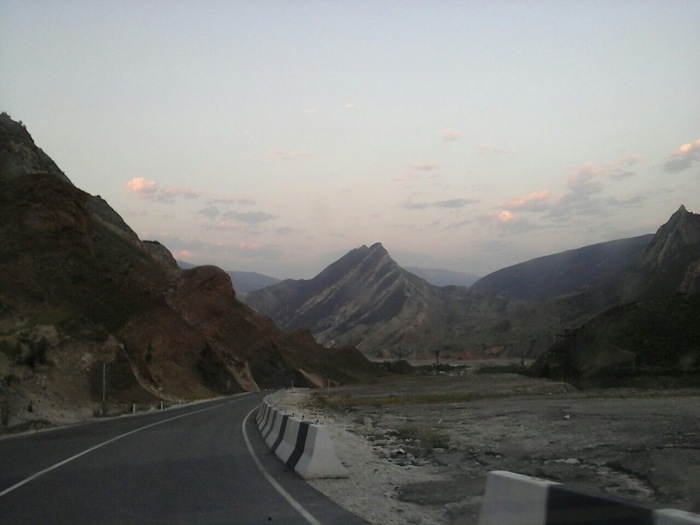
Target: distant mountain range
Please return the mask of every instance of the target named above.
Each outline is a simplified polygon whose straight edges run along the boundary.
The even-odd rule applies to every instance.
[[[239,299],[244,298],[249,292],[261,289],[279,283],[280,279],[255,272],[247,271],[227,271],[230,277],[236,294]],[[182,261],[177,261],[178,266],[183,269],[191,269],[197,266],[188,262]]]
[[[410,354],[428,356],[437,352],[456,358],[499,356],[535,357],[548,349],[556,335],[575,328],[616,306],[642,300],[653,300],[679,294],[696,294],[700,286],[700,216],[689,212],[682,206],[656,234],[612,241],[535,259],[497,271],[478,280],[468,289],[461,287],[436,287],[399,266],[379,243],[354,249],[310,280],[287,280],[250,293],[245,301],[262,314],[270,317],[285,330],[307,327],[322,344],[358,346],[366,355],[387,357]]]
[[[411,266],[406,266],[404,269],[426,280],[427,282],[436,286],[458,286],[469,287],[473,285],[480,277],[476,275],[464,272],[460,272],[442,269],[428,269]]]
[[[475,281],[470,288],[445,281],[446,273],[401,269],[380,243],[354,249],[309,280],[279,280],[251,272],[226,272],[213,266],[181,267],[166,247],[155,241],[142,241],[105,200],[79,190],[33,140],[26,128],[3,113],[0,121],[0,303],[0,426],[56,419],[56,410],[75,409],[88,417],[101,407],[104,369],[108,372],[106,404],[201,398],[263,388],[350,382],[374,377],[380,371],[364,357],[438,356],[451,359],[512,356],[537,358],[541,373],[577,381],[614,365],[650,369],[663,366],[684,375],[699,368],[700,217],[681,206],[655,234],[603,243],[541,258],[500,270]]]
[[[478,280],[478,276],[472,274],[442,269],[428,269],[416,267],[405,267],[406,270],[436,286],[461,286],[468,287]],[[237,294],[241,298],[246,297],[249,292],[255,291],[279,283],[281,279],[250,271],[228,271]],[[178,261],[178,265],[184,269],[190,269],[196,267],[196,265],[182,261]]]
[[[653,234],[601,243],[534,259],[496,271],[478,280],[472,287],[473,292],[504,294],[514,298],[536,301],[581,291],[590,288],[612,286],[620,275],[639,259],[654,238]]]

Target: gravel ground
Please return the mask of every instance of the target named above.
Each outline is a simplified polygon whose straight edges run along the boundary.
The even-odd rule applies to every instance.
[[[312,485],[335,501],[376,525],[411,524],[476,524],[487,471],[506,470],[557,481],[579,489],[628,497],[658,506],[698,511],[700,496],[700,391],[659,391],[609,390],[578,392],[569,385],[508,374],[473,374],[449,376],[401,376],[370,385],[343,387],[320,391],[289,391],[279,405],[327,425],[337,454],[350,473],[347,479],[311,481]]]

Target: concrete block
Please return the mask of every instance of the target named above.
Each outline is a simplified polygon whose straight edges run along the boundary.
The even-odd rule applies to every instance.
[[[660,509],[655,511],[654,520],[655,525],[700,525],[700,515],[675,509]]]
[[[348,477],[348,471],[337,458],[330,436],[326,427],[318,425],[309,424],[305,447],[302,455],[294,468],[303,479],[320,478],[343,478]]]
[[[549,488],[558,483],[504,471],[493,471],[488,473],[484,498],[479,516],[478,525],[546,525],[547,507]]]

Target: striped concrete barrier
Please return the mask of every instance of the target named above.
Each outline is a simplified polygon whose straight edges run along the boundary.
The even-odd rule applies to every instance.
[[[658,509],[633,501],[602,494],[593,494],[574,490],[558,483],[504,471],[493,471],[488,474],[484,499],[477,525],[567,525],[571,524],[584,525],[700,525],[700,515],[673,509]]]
[[[292,469],[305,479],[318,478],[339,478],[348,476],[347,470],[338,460],[326,427],[298,419],[275,408],[273,404],[279,400],[278,393],[264,399],[256,417],[256,422],[264,441],[270,449],[288,468]]]

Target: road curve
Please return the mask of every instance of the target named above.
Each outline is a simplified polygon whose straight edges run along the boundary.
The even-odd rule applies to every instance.
[[[273,523],[296,525],[366,524],[366,522],[331,502],[290,471],[268,451],[249,413],[260,404],[264,393],[254,393],[145,414],[65,427],[45,432],[0,439],[0,523],[25,524],[254,524]]]

